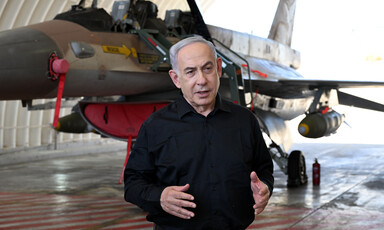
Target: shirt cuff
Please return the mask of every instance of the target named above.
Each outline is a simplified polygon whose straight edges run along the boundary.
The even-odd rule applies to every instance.
[[[151,207],[148,207],[148,211],[153,214],[156,214],[162,211],[164,211],[163,210],[160,203],[161,194],[165,188],[164,186],[157,187],[157,186],[153,188],[152,189],[147,198],[148,205]]]

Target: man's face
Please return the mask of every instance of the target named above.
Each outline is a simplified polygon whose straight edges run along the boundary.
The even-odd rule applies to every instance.
[[[176,87],[180,88],[186,101],[198,112],[206,116],[213,110],[215,103],[215,99],[220,84],[219,79],[221,76],[221,68],[222,60],[218,57],[216,61],[210,49],[206,44],[197,42],[188,45],[179,50],[178,57],[178,74],[172,69],[169,73]]]

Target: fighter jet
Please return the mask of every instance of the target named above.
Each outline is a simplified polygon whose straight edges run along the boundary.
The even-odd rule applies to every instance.
[[[384,87],[384,82],[312,80],[304,79],[296,70],[299,60],[299,53],[290,47],[296,0],[280,0],[268,39],[251,36],[250,41],[260,47],[265,56],[250,55],[234,51],[230,47],[233,40],[227,39],[237,32],[206,25],[194,0],[187,0],[191,11],[167,10],[164,20],[158,18],[158,9],[156,4],[150,1],[115,1],[110,14],[101,8],[97,8],[96,0],[89,9],[84,7],[84,0],[81,0],[78,5],[74,5],[70,11],[57,15],[53,20],[11,30],[0,32],[0,100],[22,100],[24,106],[34,107],[32,100],[43,98],[57,98],[53,127],[60,131],[78,133],[94,131],[104,136],[130,142],[135,138],[142,123],[150,114],[164,106],[177,97],[178,92],[167,73],[171,67],[169,61],[169,48],[178,41],[188,36],[200,35],[214,43],[217,48],[218,55],[223,59],[223,75],[221,79],[220,94],[233,102],[250,109],[258,119],[262,130],[265,134],[271,156],[283,172],[288,175],[288,186],[298,186],[307,183],[306,167],[304,154],[298,150],[288,153],[291,141],[286,122],[303,114],[307,116],[299,123],[298,132],[307,138],[318,138],[335,133],[345,119],[344,115],[333,110],[334,105],[341,104],[384,112],[384,105],[339,91],[340,88],[363,87]],[[73,110],[74,114],[58,119],[62,98],[78,98],[82,98]],[[281,59],[281,53],[287,54]]]

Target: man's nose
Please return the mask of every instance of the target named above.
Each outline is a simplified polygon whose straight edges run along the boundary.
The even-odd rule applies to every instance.
[[[205,85],[207,82],[207,78],[205,74],[204,74],[202,70],[198,70],[197,84],[200,85]]]

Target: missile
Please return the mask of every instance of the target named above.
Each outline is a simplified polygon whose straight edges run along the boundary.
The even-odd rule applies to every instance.
[[[79,112],[74,112],[66,116],[59,118],[57,126],[54,129],[60,132],[73,133],[85,133],[94,132],[94,131],[93,127],[86,122],[81,116]]]
[[[298,128],[299,133],[303,136],[309,138],[317,138],[330,135],[332,133],[336,132],[336,131],[344,121],[345,117],[344,115],[340,114],[335,111],[331,111],[323,114],[319,112],[313,113],[308,115],[299,123]]]

